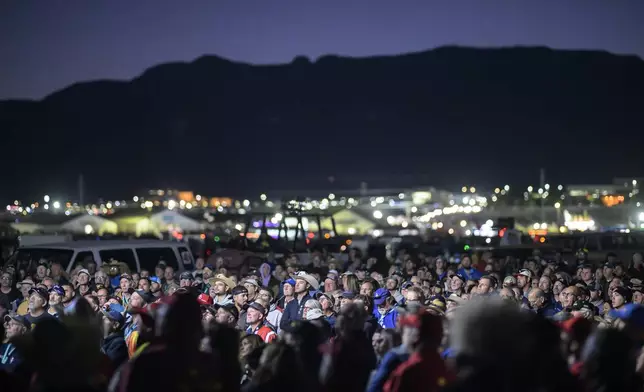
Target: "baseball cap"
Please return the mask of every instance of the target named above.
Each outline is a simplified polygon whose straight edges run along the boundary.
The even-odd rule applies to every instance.
[[[83,274],[85,274],[91,277],[91,275],[87,269],[82,269],[78,271],[78,275]]]
[[[122,305],[110,304],[105,308],[100,310],[105,316],[111,320],[118,322],[122,326],[124,325],[125,319],[122,313],[124,309]]]
[[[609,312],[609,316],[613,318],[620,319],[635,326],[639,328],[644,328],[644,307],[638,304],[629,303],[625,305],[620,309],[614,309]]]
[[[385,302],[387,298],[391,297],[391,296],[390,292],[386,289],[384,288],[380,288],[375,291],[374,296],[374,304],[377,306],[382,304]]]
[[[30,290],[29,289],[29,294],[30,296],[35,293],[36,294],[40,296],[47,302],[49,298],[48,292],[46,289],[37,287]]]
[[[180,280],[194,280],[194,277],[192,273],[188,271],[186,271],[180,274]]]
[[[291,278],[286,280],[281,284],[288,284],[294,287],[295,285],[295,280]]]
[[[161,284],[161,279],[159,277],[155,276],[151,276],[150,278],[149,276],[149,280],[154,283]]]
[[[32,328],[31,327],[31,324],[28,319],[24,316],[16,315],[18,314],[11,315],[7,314],[4,318],[4,322],[7,323],[11,321],[14,321],[22,325],[28,329]]]
[[[230,304],[222,305],[214,305],[213,308],[217,310],[221,308],[228,312],[232,315],[237,319],[239,316],[239,312],[235,305],[231,303]]]
[[[517,282],[515,277],[513,276],[506,276],[503,281],[503,284],[506,285],[506,284],[511,285],[516,285]]]
[[[246,279],[241,283],[244,284],[250,284],[256,287],[260,287],[259,284],[256,279],[248,278],[250,279]]]
[[[334,296],[326,293],[317,293],[316,295],[316,299],[319,301],[320,298],[323,297],[327,298],[333,306],[335,302]]]
[[[235,286],[232,290],[232,295],[238,295],[244,293],[248,294],[248,290],[244,286],[238,285],[239,286]]]
[[[521,268],[516,276],[524,276],[528,278],[532,278],[532,271],[528,269],[524,268],[522,270]]]
[[[460,279],[464,284],[466,282],[466,278],[461,274],[458,273],[454,275],[453,274],[452,278],[456,278]]]
[[[149,303],[154,302],[155,298],[153,297],[148,293],[143,290],[136,290],[135,292],[147,303]]]
[[[213,303],[213,298],[208,295],[209,294],[201,293],[197,298],[197,303],[198,301],[200,305],[212,305]]]
[[[59,285],[54,285],[49,291],[49,293],[54,292],[59,295],[62,296],[66,295],[65,294],[65,290]]]
[[[262,314],[264,315],[268,312],[266,312],[266,308],[260,304],[256,302],[253,302],[249,304],[248,307],[256,310]]]

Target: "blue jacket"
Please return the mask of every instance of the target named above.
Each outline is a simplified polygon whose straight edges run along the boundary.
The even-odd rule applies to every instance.
[[[545,318],[550,318],[554,316],[557,312],[553,306],[549,305],[548,305],[543,308],[537,310],[536,313],[541,316]]]
[[[368,392],[381,392],[386,382],[393,371],[411,356],[405,347],[401,345],[392,349],[385,354],[375,372],[373,373],[366,390]]]
[[[468,269],[462,268],[458,270],[457,269],[457,274],[460,274],[469,280],[479,280],[483,275],[481,272],[476,269],[472,267]]]
[[[378,315],[378,324],[383,328],[394,328],[396,327],[397,317],[398,315],[396,310],[392,308],[383,316],[379,314]]]
[[[288,326],[292,321],[301,320],[304,306],[307,300],[311,299],[308,292],[299,303],[296,297],[287,304],[283,312],[282,318],[280,324],[280,329],[288,329]]]

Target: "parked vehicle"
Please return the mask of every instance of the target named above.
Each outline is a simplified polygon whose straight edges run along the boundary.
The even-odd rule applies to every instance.
[[[109,241],[77,241],[20,247],[11,257],[8,262],[37,262],[42,259],[59,262],[67,272],[71,272],[78,263],[94,260],[98,269],[104,264],[114,260],[125,263],[131,271],[138,271],[144,269],[152,272],[159,261],[163,261],[169,266],[174,267],[175,271],[192,270],[194,265],[193,255],[185,243],[153,240],[113,240]]]

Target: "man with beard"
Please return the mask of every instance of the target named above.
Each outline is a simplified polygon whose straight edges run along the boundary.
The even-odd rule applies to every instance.
[[[60,285],[54,285],[49,291],[49,304],[48,313],[53,316],[58,317],[59,310],[63,311],[62,310],[62,302],[65,296],[65,291]]]
[[[242,331],[246,330],[247,326],[246,321],[246,312],[248,301],[248,292],[246,288],[240,285],[233,288],[232,292],[233,298],[233,303],[237,309],[239,315],[238,317],[237,328]]]
[[[235,287],[235,283],[229,278],[222,274],[218,274],[215,278],[210,279],[209,284],[209,294],[213,299],[214,304],[222,306],[232,303],[233,301],[232,295],[230,295],[230,291]]]
[[[64,289],[65,293],[65,294],[62,300],[62,305],[63,303],[64,308],[67,308],[72,304],[75,297],[75,292],[73,286],[68,282],[62,282],[60,286]]]

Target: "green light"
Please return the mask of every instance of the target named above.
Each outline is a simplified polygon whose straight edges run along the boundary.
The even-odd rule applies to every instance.
[[[464,248],[465,251],[467,251],[471,248],[470,247],[469,245],[465,245]]]
[[[215,236],[214,239],[215,242],[219,242],[220,241],[220,237],[219,236]]]

